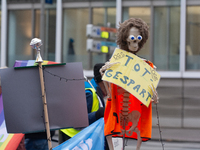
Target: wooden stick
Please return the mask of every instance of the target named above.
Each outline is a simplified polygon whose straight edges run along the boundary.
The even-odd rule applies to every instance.
[[[125,128],[126,124],[125,126],[126,122],[125,117],[123,120],[123,127],[124,131],[123,136],[123,146],[122,150],[125,150],[125,130],[126,132]]]
[[[43,71],[42,68],[42,62],[38,62],[39,66],[39,70],[40,80],[41,86],[42,96],[44,109],[45,125],[47,134],[48,146],[49,150],[52,150],[52,145],[51,140],[50,129],[49,124],[48,113],[47,106],[46,95],[44,85]]]
[[[112,141],[112,137],[113,136],[110,135],[106,136],[106,138],[109,148],[109,150],[114,150],[114,147]]]

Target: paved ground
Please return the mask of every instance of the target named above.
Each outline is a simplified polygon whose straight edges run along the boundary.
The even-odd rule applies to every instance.
[[[152,139],[151,141],[143,142],[141,148],[141,150],[200,150],[200,130],[198,129],[193,129],[167,128],[161,128],[162,142],[160,140],[160,136],[158,128],[153,128],[152,135]],[[136,145],[136,141],[130,140],[128,140],[127,145],[129,146],[126,146],[125,150],[134,150]]]
[[[172,142],[164,141],[164,147],[162,147],[161,143],[159,141],[155,141],[151,140],[153,141],[144,142],[142,143],[141,148],[140,150],[200,150],[200,143],[186,142]],[[136,148],[136,141],[128,141],[128,146],[125,147],[125,150],[135,150]]]
[[[161,128],[162,143],[160,140],[160,136],[158,128],[153,128],[152,133],[152,140],[145,142],[142,143],[141,150],[200,150],[200,129],[189,129],[171,128]],[[137,141],[129,139],[126,141],[127,145],[125,148],[125,150],[135,150]],[[59,144],[56,142],[52,142],[53,147],[55,147]],[[53,139],[58,139],[58,136],[56,131],[56,134]]]

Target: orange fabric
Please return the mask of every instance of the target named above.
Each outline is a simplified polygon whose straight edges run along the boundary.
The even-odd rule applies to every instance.
[[[104,114],[104,123],[105,121],[104,132],[105,136],[108,135],[119,134],[121,132],[120,125],[119,111],[118,106],[119,103],[116,102],[116,98],[114,94],[115,90],[112,90],[112,98],[109,98],[106,103],[106,106]],[[113,85],[115,84],[111,84],[111,89],[117,88],[117,87]]]
[[[117,134],[121,133],[121,130],[119,112],[121,111],[122,107],[123,94],[119,95],[117,93],[117,85],[113,84],[111,84],[111,98],[107,100],[107,102],[104,115],[104,123],[105,121],[104,132],[105,136],[109,135],[118,136]],[[151,102],[148,108],[144,105],[134,96],[130,94],[129,99],[129,112],[137,110],[140,114],[141,115],[139,120],[138,123],[137,127],[140,131],[140,137],[141,135],[143,141],[146,141],[150,139],[151,138],[152,124],[152,106]],[[137,139],[137,135],[134,131],[133,134],[131,136],[125,135],[125,137]],[[127,126],[125,128],[127,131],[132,125],[132,123],[130,121]],[[153,62],[152,64],[149,60],[148,62],[146,61],[153,69]]]
[[[148,60],[144,60],[145,62],[149,64],[153,69],[154,67],[154,66],[152,62]]]

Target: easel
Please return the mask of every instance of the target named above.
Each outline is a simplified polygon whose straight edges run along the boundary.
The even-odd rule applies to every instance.
[[[44,84],[43,72],[42,67],[42,63],[43,61],[40,54],[40,48],[39,48],[42,44],[41,40],[36,38],[32,39],[32,40],[30,44],[32,48],[37,50],[37,54],[36,61],[34,62],[38,63],[39,70],[40,80],[42,95],[43,104],[44,110],[44,115],[45,123],[46,131],[47,135],[48,145],[49,150],[52,150],[51,136],[50,133],[49,121],[48,114],[47,105],[46,96]]]

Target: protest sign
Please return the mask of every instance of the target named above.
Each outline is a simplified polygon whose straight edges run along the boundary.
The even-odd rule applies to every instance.
[[[0,69],[1,82],[2,88],[3,104],[5,116],[5,120],[8,133],[23,133],[44,132],[45,130],[44,114],[43,107],[42,97],[39,74],[37,67],[24,67],[15,69],[13,68]],[[46,66],[44,69],[45,89],[47,98],[48,113],[49,117],[50,129],[53,130],[72,127],[76,128],[80,128],[88,126],[88,117],[86,100],[84,82],[82,63],[78,62],[72,63],[66,63],[66,65],[54,65]]]
[[[160,79],[160,75],[148,64],[143,60],[137,56],[129,52],[116,48],[111,58],[110,63],[119,62],[111,67],[107,70],[106,71],[102,79],[109,82],[113,83],[123,88],[140,100],[142,103],[148,107],[151,100],[151,98],[153,94],[151,90],[150,91],[150,86],[154,86],[156,88],[158,84]]]

